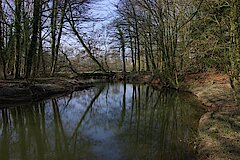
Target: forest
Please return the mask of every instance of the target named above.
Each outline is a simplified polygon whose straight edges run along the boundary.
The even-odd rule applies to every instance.
[[[46,0],[0,0],[0,53],[1,75],[2,79],[12,79],[53,76],[58,73],[69,72],[99,71],[106,72],[112,71],[133,72],[149,71],[161,75],[162,82],[173,87],[178,88],[185,75],[191,73],[195,73],[205,71],[211,68],[215,68],[228,74],[234,88],[236,89],[238,85],[239,68],[239,35],[240,25],[238,16],[240,11],[240,6],[238,1],[216,0],[207,1],[201,0],[196,1],[186,0],[182,1],[174,0],[121,0],[115,4],[116,10],[115,17],[105,26],[94,30],[88,29],[82,24],[87,21],[91,21],[100,22],[101,18],[92,17],[88,11],[93,3],[97,3],[97,0],[83,0],[79,1],[69,0],[56,1]],[[72,46],[77,43],[73,48]]]
[[[94,76],[94,79],[102,79],[106,77],[116,82],[123,82],[123,100],[124,104],[122,112],[125,116],[126,106],[126,82],[134,83],[137,79],[139,84],[158,85],[179,91],[188,91],[194,94],[206,108],[208,115],[207,120],[199,120],[199,134],[202,139],[199,146],[207,146],[208,142],[212,142],[206,150],[199,148],[200,159],[206,159],[205,153],[211,159],[218,159],[220,154],[225,153],[225,141],[235,140],[240,138],[239,112],[240,96],[239,92],[240,78],[240,0],[107,0],[104,5],[108,5],[111,14],[105,15],[100,14],[102,8],[95,6],[104,1],[98,0],[0,0],[0,89],[17,83],[16,87],[21,87],[18,91],[0,91],[0,104],[5,103],[5,93],[11,95],[7,102],[12,101],[18,95],[22,95],[28,102],[32,96],[39,97],[57,93],[82,89],[80,83],[86,83],[78,80],[86,76]],[[240,157],[239,140],[233,142],[229,152],[224,155],[226,159],[236,159]],[[134,85],[132,100],[139,99],[132,103],[132,107],[136,105],[140,108],[140,97],[137,98],[137,94],[144,94],[140,88],[137,92]],[[222,143],[212,158],[211,153],[212,145],[216,147],[216,141]],[[149,95],[149,87],[146,92],[146,103]],[[2,118],[6,117],[5,113],[11,111],[2,111]],[[45,85],[47,83],[61,86],[60,87]],[[164,97],[160,97],[161,104],[165,102]],[[154,118],[148,120],[153,124]],[[34,84],[43,83],[40,87]],[[178,102],[178,97],[175,101],[175,106]],[[222,140],[229,135],[228,140]],[[151,83],[144,80],[151,79]],[[31,90],[27,92],[22,88]],[[46,113],[41,111],[41,116]],[[87,88],[93,85],[91,84],[85,87]],[[91,104],[91,108],[94,103],[95,99]],[[136,115],[139,113],[136,108]],[[224,152],[219,151],[220,147]],[[29,94],[30,98],[25,95]],[[154,100],[158,101],[159,97]],[[91,111],[87,110],[86,114]]]

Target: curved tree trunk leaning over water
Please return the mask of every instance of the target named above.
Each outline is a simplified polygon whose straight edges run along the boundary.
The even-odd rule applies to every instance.
[[[103,66],[94,56],[91,50],[88,48],[83,39],[80,35],[75,26],[75,24],[73,18],[71,5],[69,2],[70,13],[70,17],[67,17],[67,21],[68,21],[74,33],[77,37],[79,41],[83,47],[86,51],[90,58],[97,64],[101,71],[106,72],[106,71]]]

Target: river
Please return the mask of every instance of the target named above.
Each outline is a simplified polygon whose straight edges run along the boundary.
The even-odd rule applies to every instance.
[[[86,90],[75,92],[69,95],[56,98],[52,98],[41,102],[21,105],[16,105],[0,109],[0,160],[77,160],[83,159],[86,160],[139,160],[143,159],[158,160],[188,160],[196,159],[196,150],[195,150],[199,118],[205,112],[195,98],[188,94],[166,89],[158,90],[146,85],[137,85],[117,83],[111,84],[102,84]]]

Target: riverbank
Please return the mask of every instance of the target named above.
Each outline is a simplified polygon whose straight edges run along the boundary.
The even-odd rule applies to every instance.
[[[50,97],[64,95],[72,92],[75,91],[86,89],[91,87],[95,85],[94,84],[99,82],[99,80],[80,80],[76,79],[56,78],[39,78],[41,79],[36,79],[32,82],[26,82],[26,80],[0,80],[0,102],[0,106],[5,107],[7,103],[9,105],[16,103],[28,102],[32,102],[42,100]],[[2,103],[4,106],[1,105]]]
[[[207,112],[202,116],[199,122],[199,127],[198,152],[198,160],[240,160],[240,107],[236,105],[233,95],[228,76],[215,70],[210,70],[203,73],[191,74],[186,77],[180,89],[184,91],[190,92],[197,96],[198,100],[204,105]],[[132,73],[125,76],[126,81],[132,83],[149,84],[155,86],[160,86],[161,80],[159,76],[146,72],[140,74],[142,75]],[[118,75],[118,79],[122,79],[123,75]]]
[[[192,74],[186,77],[182,87],[179,89],[193,93],[202,103],[205,107],[207,111],[201,118],[199,122],[198,156],[198,160],[203,160],[207,159],[212,160],[236,160],[240,159],[240,107],[234,102],[233,93],[227,75],[221,73],[213,70],[204,73]],[[67,94],[74,91],[86,89],[95,85],[96,83],[109,81],[106,79],[87,79],[87,80],[75,78],[71,79],[61,78],[57,78],[47,78],[35,79],[33,83],[28,83],[23,80],[0,80],[0,106],[2,104],[6,105],[6,103],[11,104],[11,103],[28,102],[40,100],[54,96],[63,94]],[[161,86],[161,81],[160,77],[149,72],[144,72],[140,74],[138,73],[125,74],[127,75],[119,74],[114,75],[113,79],[118,82],[121,81],[126,81],[130,83],[149,84],[157,87]]]
[[[211,70],[210,72],[195,74],[190,75],[186,77],[183,88],[186,89],[196,95],[201,102],[206,106],[207,111],[201,118],[199,124],[199,132],[198,155],[198,160],[240,160],[240,107],[235,104],[233,94],[227,75]]]

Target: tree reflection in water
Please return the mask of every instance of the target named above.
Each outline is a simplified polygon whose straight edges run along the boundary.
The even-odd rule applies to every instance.
[[[153,159],[194,159],[194,144],[197,134],[198,121],[203,111],[196,102],[189,97],[175,91],[165,90],[159,91],[147,86],[124,84],[106,84],[98,87],[83,91],[77,92],[65,97],[55,98],[34,104],[28,105],[16,106],[9,108],[2,108],[0,112],[0,156],[1,160],[15,159],[28,160],[37,159],[41,160],[48,159]]]

